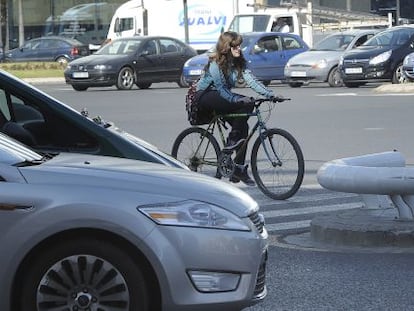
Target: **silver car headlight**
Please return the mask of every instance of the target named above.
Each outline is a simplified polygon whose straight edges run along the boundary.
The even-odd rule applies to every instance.
[[[106,65],[100,64],[102,65],[95,65],[94,68],[96,70],[101,70],[112,69],[112,65]]]
[[[390,50],[385,52],[384,52],[376,56],[369,61],[370,66],[371,65],[374,65],[385,62],[386,61],[389,59],[392,53],[392,51]]]
[[[244,231],[250,231],[249,227],[241,218],[218,206],[205,202],[193,200],[185,200],[181,201],[157,204],[145,205],[137,207],[138,211],[139,211],[158,224],[162,225],[181,226],[231,230]]]
[[[184,67],[186,67],[190,66],[191,60],[191,58],[189,59],[184,63]]]
[[[408,65],[414,62],[414,53],[410,54],[409,54],[404,58],[403,62],[403,65]]]
[[[327,63],[328,64],[326,60],[325,59],[321,59],[323,60],[320,60],[311,67],[315,68],[319,68],[321,69],[327,67]]]

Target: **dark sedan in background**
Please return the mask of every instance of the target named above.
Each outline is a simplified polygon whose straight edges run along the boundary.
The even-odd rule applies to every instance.
[[[414,51],[414,25],[405,25],[390,28],[379,33],[359,47],[344,54],[341,58],[339,64],[339,69],[345,86],[350,87],[357,87],[365,84],[369,82],[385,82],[399,83],[404,82],[404,75],[402,74],[403,62],[405,56]]]
[[[303,52],[309,49],[306,43],[299,36],[289,33],[265,32],[259,32],[255,33],[247,33],[243,34],[243,41],[241,46],[243,54],[247,61],[247,65],[254,75],[265,84],[269,84],[271,80],[285,80],[284,68],[288,60],[295,55]],[[196,80],[202,73],[206,64],[208,63],[208,54],[214,51],[214,47],[205,53],[194,57],[187,61],[184,66],[183,71],[186,81],[190,83]]]
[[[91,87],[115,86],[120,90],[127,90],[132,88],[135,83],[141,89],[146,89],[150,87],[152,83],[167,82],[176,82],[181,87],[186,87],[187,85],[182,75],[182,69],[185,62],[198,53],[188,45],[179,40],[170,37],[152,36],[141,37],[119,38],[105,45],[95,53],[87,57],[69,63],[64,73],[66,83],[70,84],[76,91],[83,91]]]
[[[77,58],[89,55],[90,51],[88,46],[75,39],[55,36],[47,36],[26,41],[22,47],[13,49],[6,52],[5,57],[6,61],[11,62],[46,61],[54,61],[62,63],[67,63]]]

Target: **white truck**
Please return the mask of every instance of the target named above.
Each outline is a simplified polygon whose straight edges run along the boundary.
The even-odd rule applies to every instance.
[[[205,51],[215,44],[221,32],[227,29],[235,14],[253,12],[254,8],[249,4],[253,0],[187,0],[187,8],[188,26],[184,23],[185,19],[185,8],[183,0],[132,0],[126,2],[118,8],[112,18],[108,31],[107,40],[112,40],[116,38],[121,37],[140,35],[163,35],[175,37],[185,42],[188,37],[188,43],[194,48],[199,51]]]
[[[370,27],[381,28],[392,27],[392,21],[390,16],[385,17],[368,13],[358,12],[354,12],[338,9],[312,6],[311,2],[308,2],[307,6],[274,7],[270,8],[264,7],[256,9],[254,13],[243,13],[235,15],[228,29],[239,33],[255,31],[279,31],[279,26],[285,23],[290,27],[289,32],[294,33],[302,37],[309,47],[313,46],[314,41],[332,31],[339,31],[349,29],[365,28]]]

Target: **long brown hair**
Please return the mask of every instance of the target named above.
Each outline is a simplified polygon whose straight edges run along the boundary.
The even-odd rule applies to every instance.
[[[234,47],[240,46],[243,40],[241,35],[235,32],[228,31],[221,34],[216,45],[216,51],[210,56],[209,61],[216,61],[218,65],[223,72],[227,80],[231,69],[235,68],[238,72],[238,77],[240,77],[246,65],[246,61],[241,50],[240,52],[240,56],[235,58],[231,52],[231,48]]]

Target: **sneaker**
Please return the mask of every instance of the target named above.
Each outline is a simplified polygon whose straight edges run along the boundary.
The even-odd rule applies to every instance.
[[[245,139],[240,139],[236,141],[228,139],[226,144],[224,148],[223,147],[223,151],[232,151],[238,148],[244,143]]]
[[[248,165],[237,165],[235,170],[231,177],[230,176],[230,181],[234,183],[237,183],[241,181],[247,185],[250,186],[254,186],[256,185],[253,179],[250,178],[247,171]]]

